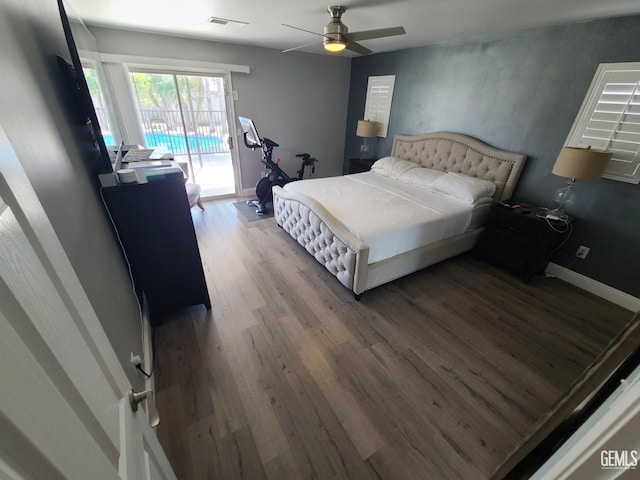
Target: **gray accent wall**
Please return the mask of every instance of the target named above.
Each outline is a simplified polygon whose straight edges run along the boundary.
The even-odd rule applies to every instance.
[[[370,75],[396,75],[395,87],[388,136],[377,140],[377,157],[389,155],[394,134],[414,134],[438,131],[452,131],[470,135],[499,148],[523,153],[528,156],[527,164],[514,196],[517,200],[550,207],[556,190],[567,181],[551,174],[552,167],[573,123],[599,63],[640,62],[640,17],[634,16],[526,31],[519,33],[353,58],[345,145],[345,158],[357,156],[361,139],[355,136],[357,120],[363,118],[367,80]],[[551,260],[556,263],[636,297],[640,297],[640,208],[640,186],[606,179],[595,182],[578,180],[578,201],[568,212],[574,217],[572,236]],[[592,248],[586,260],[575,260],[573,255],[579,244]]]
[[[89,28],[97,41],[99,53],[187,60],[201,62],[243,65],[250,67],[250,73],[232,73],[233,89],[238,92],[238,99],[234,104],[236,115],[252,118],[255,122],[260,135],[275,140],[281,147],[274,149],[273,157],[281,157],[283,170],[294,176],[300,162],[294,155],[307,151],[319,160],[317,176],[333,176],[341,173],[346,123],[346,106],[348,102],[350,66],[349,58],[291,52],[284,54],[277,50],[228,44],[203,40],[111,29],[93,26]],[[251,151],[242,144],[242,137],[237,137],[243,190],[254,188],[262,170],[260,151]]]

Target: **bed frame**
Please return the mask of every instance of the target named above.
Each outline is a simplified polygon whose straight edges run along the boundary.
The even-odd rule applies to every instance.
[[[368,263],[369,247],[351,233],[315,200],[302,194],[275,187],[273,191],[274,215],[277,223],[322,264],[346,287],[353,291],[357,299],[363,292],[469,250],[474,247],[482,228],[449,238],[372,264]],[[391,156],[415,162],[420,166],[441,171],[461,173],[493,182],[497,185],[494,201],[508,199],[512,195],[526,159],[525,155],[497,149],[469,136],[453,133],[441,132],[413,136],[395,135]]]

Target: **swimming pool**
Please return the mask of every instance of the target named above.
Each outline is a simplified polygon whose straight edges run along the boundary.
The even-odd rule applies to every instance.
[[[184,135],[158,132],[147,132],[144,134],[146,146],[149,148],[159,147],[164,146],[175,155],[188,154]],[[230,152],[227,143],[221,138],[216,136],[198,135],[196,140],[195,134],[187,135],[189,148],[192,153],[197,152],[198,145],[201,153],[221,153]],[[116,145],[112,134],[103,134],[104,141],[106,145]]]

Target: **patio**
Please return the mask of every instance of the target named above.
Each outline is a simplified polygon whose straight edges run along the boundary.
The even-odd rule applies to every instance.
[[[192,155],[192,169],[189,165],[187,155],[174,155],[175,160],[182,164],[188,165],[189,176],[189,180],[200,185],[202,189],[201,197],[206,198],[227,195],[231,195],[235,193],[235,181],[232,160],[230,151],[225,153],[210,153],[198,155]]]

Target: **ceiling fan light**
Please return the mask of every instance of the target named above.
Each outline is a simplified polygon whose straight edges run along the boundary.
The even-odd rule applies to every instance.
[[[346,48],[346,43],[340,40],[325,39],[323,43],[324,49],[330,52],[335,53],[340,52]]]

